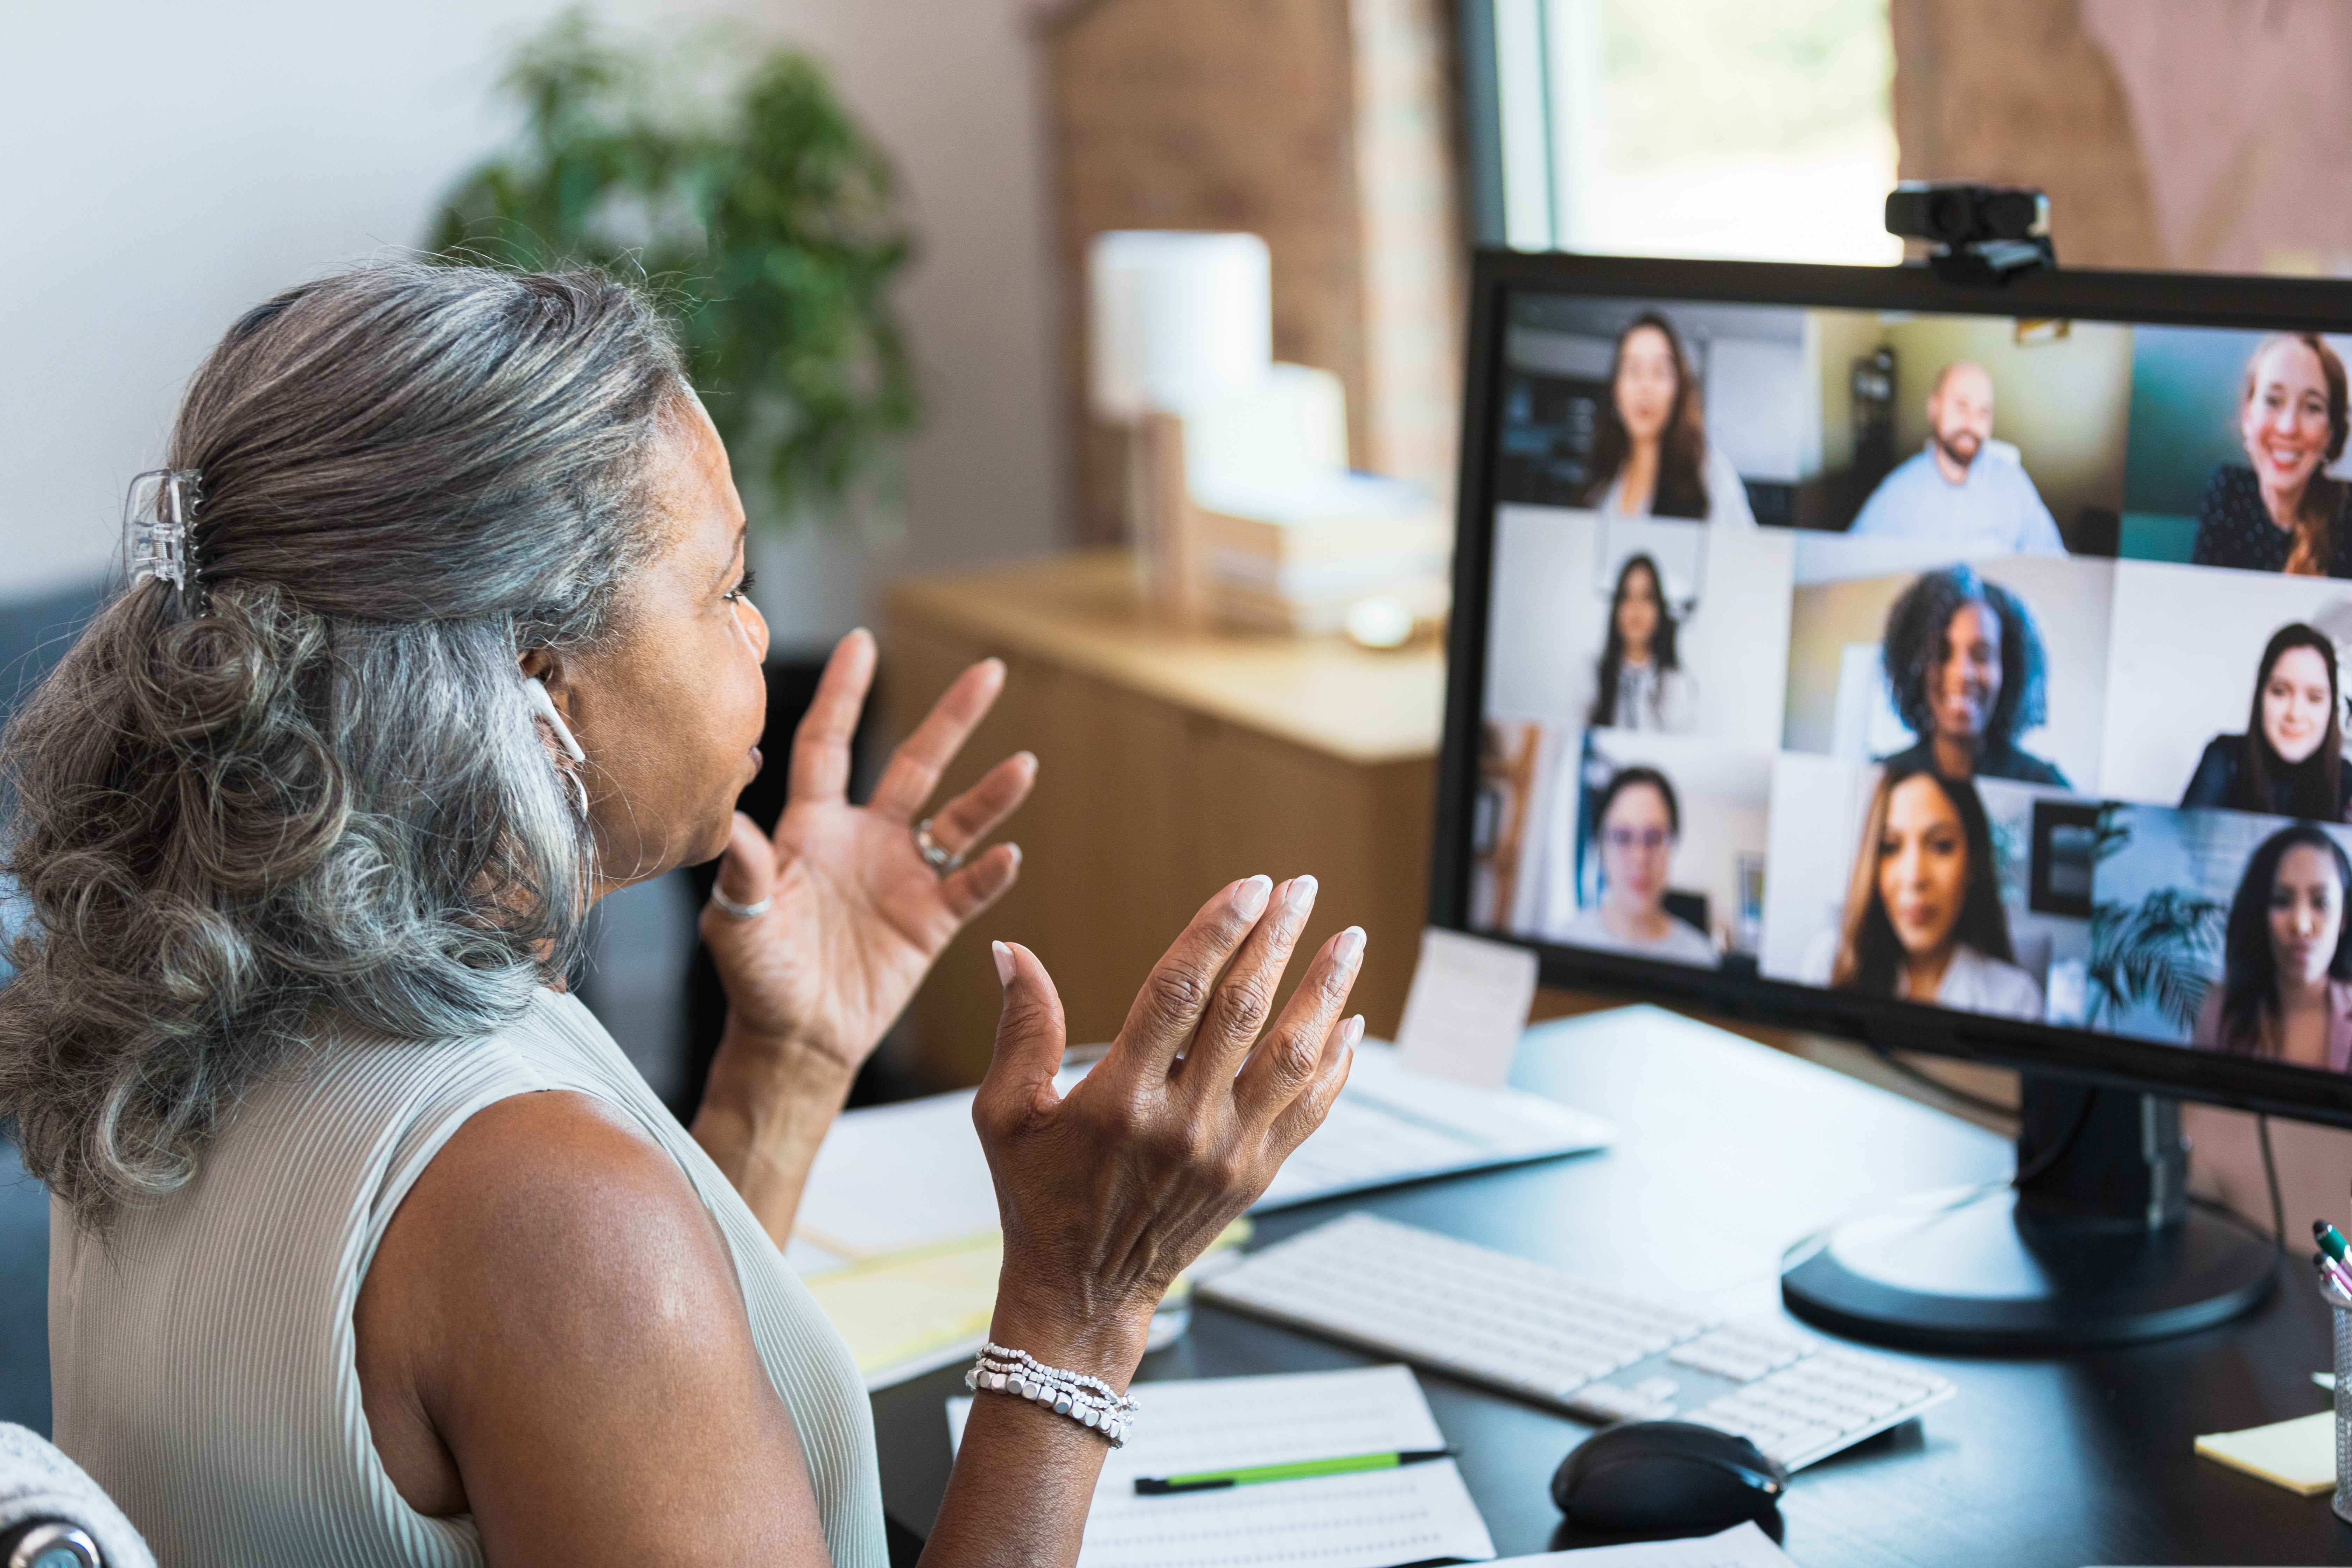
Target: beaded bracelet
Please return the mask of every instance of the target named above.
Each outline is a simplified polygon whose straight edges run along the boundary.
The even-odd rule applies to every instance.
[[[987,1342],[965,1376],[966,1386],[978,1391],[1007,1393],[1029,1400],[1100,1433],[1116,1447],[1121,1447],[1140,1406],[1133,1398],[1121,1395],[1098,1378],[1045,1365],[1024,1352]]]

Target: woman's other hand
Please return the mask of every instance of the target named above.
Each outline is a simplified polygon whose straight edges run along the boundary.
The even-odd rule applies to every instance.
[[[998,1342],[1122,1384],[1139,1357],[1151,1313],[1176,1275],[1266,1188],[1285,1159],[1324,1119],[1345,1080],[1363,1020],[1340,1016],[1361,961],[1365,935],[1352,926],[1325,943],[1272,1027],[1266,1026],[1282,975],[1313,905],[1317,883],[1306,876],[1275,888],[1259,876],[1230,886],[1210,900],[1151,973],[1108,1056],[1065,1097],[1053,1086],[1066,1044],[1064,1016],[1054,984],[1034,952],[1005,942],[993,951],[1006,990],[993,1059],[976,1098],[973,1113],[993,1176],[1004,1229],[1004,1258],[992,1331]]]
[[[877,661],[873,638],[861,629],[837,645],[793,742],[787,805],[772,838],[738,813],[718,880],[719,893],[740,905],[770,904],[758,917],[739,921],[713,906],[699,923],[730,1001],[729,1018],[691,1131],[781,1247],[788,1242],[813,1160],[856,1073],[950,938],[1013,884],[1021,860],[1016,846],[998,844],[943,876],[918,850],[912,825],[947,767],[1003,686],[1004,666],[991,658],[964,671],[893,756],[869,805],[848,801],[852,741]],[[933,842],[960,853],[981,842],[1027,796],[1036,773],[1035,758],[1024,752],[1002,762],[933,816]]]
[[[756,920],[738,921],[714,907],[704,910],[700,925],[730,1000],[730,1047],[758,1052],[803,1047],[819,1060],[854,1075],[908,1002],[935,958],[963,924],[993,903],[1015,881],[1021,858],[1017,846],[999,844],[943,877],[918,851],[912,826],[946,769],[1003,688],[1004,666],[992,658],[967,668],[893,755],[869,804],[856,806],[847,799],[853,736],[874,675],[877,647],[869,633],[858,629],[837,644],[792,747],[788,804],[772,837],[739,812],[719,878],[719,892],[740,905],[773,901]],[[1006,759],[935,814],[933,841],[954,853],[981,842],[1024,800],[1035,778],[1036,760],[1025,752]]]

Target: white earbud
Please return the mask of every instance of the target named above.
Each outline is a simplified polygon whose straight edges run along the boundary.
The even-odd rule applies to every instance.
[[[535,678],[525,678],[522,683],[525,694],[537,717],[547,722],[558,742],[574,763],[585,764],[585,754],[556,707],[543,682]],[[588,814],[589,803],[584,779],[578,772],[567,772],[578,794],[580,809],[583,817]]]

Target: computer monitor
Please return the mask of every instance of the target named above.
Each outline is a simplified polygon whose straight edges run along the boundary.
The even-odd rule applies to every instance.
[[[2180,1098],[2352,1127],[2352,773],[2340,652],[2352,639],[2352,454],[2345,449],[2352,287],[2327,282],[2053,270],[1985,288],[1942,282],[1924,267],[1863,268],[1484,253],[1474,268],[1445,732],[1432,894],[1435,923],[1532,945],[1549,984],[1595,987],[2026,1071],[2019,1180],[1997,1192],[1929,1195],[1902,1214],[1865,1216],[1792,1254],[1783,1287],[1792,1309],[1828,1324],[1906,1342],[2005,1347],[2147,1337],[2210,1323],[2258,1301],[2277,1270],[2272,1237],[2186,1203]]]

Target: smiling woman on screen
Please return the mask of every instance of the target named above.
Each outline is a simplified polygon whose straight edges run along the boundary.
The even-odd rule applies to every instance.
[[[1895,602],[1887,616],[1882,651],[1883,667],[1897,712],[1918,738],[1916,745],[1885,761],[1931,768],[1950,779],[1984,775],[2065,787],[2068,780],[2056,766],[2015,746],[2015,738],[2043,722],[2046,655],[2033,617],[2017,596],[1962,564],[1923,574]]]
[[[2334,350],[2315,332],[2265,337],[2248,362],[2241,389],[2239,437],[2251,466],[2221,465],[2213,472],[2200,505],[2192,563],[2308,575],[2352,576],[2352,525],[2347,525],[2347,485],[2321,471],[2343,455],[2352,421],[2345,367]]]
[[[2343,765],[2337,652],[2330,637],[2305,624],[2291,623],[2273,635],[2262,655],[2246,732],[2215,737],[2206,747],[2180,802],[2181,807],[2215,807],[2321,820],[2344,821],[2352,804],[2352,770]]]
[[[189,384],[163,473],[142,477],[133,573],[8,728],[6,861],[32,915],[0,1003],[0,1111],[57,1205],[50,1289],[56,1442],[120,1502],[163,1562],[190,1568],[592,1568],[691,1561],[882,1568],[887,1557],[870,1403],[845,1345],[781,1255],[814,1155],[854,1076],[950,937],[1013,883],[1018,851],[983,842],[1030,792],[1034,759],[1012,756],[918,823],[934,787],[1004,682],[994,660],[966,669],[895,752],[867,805],[848,800],[849,744],[877,661],[862,631],[838,644],[792,748],[789,802],[772,837],[731,808],[761,765],[767,626],[745,595],[745,517],[721,445],[648,300],[599,274],[526,276],[397,264],[296,287],[239,319]],[[1364,944],[1352,927],[1318,950],[1280,1015],[1270,1003],[1314,901],[1314,880],[1247,878],[1214,894],[1149,977],[1107,1058],[1066,1096],[1053,1088],[1065,1040],[1055,988],[1034,953],[995,943],[1003,1008],[974,1110],[1005,1233],[990,1356],[925,1561],[1072,1563],[1104,1453],[1135,1415],[1124,1394],[1163,1291],[1321,1121],[1344,1080],[1361,1021],[1340,1016]],[[725,856],[701,929],[729,996],[728,1025],[690,1132],[671,1118],[594,1016],[563,989],[590,903],[626,884]]]

